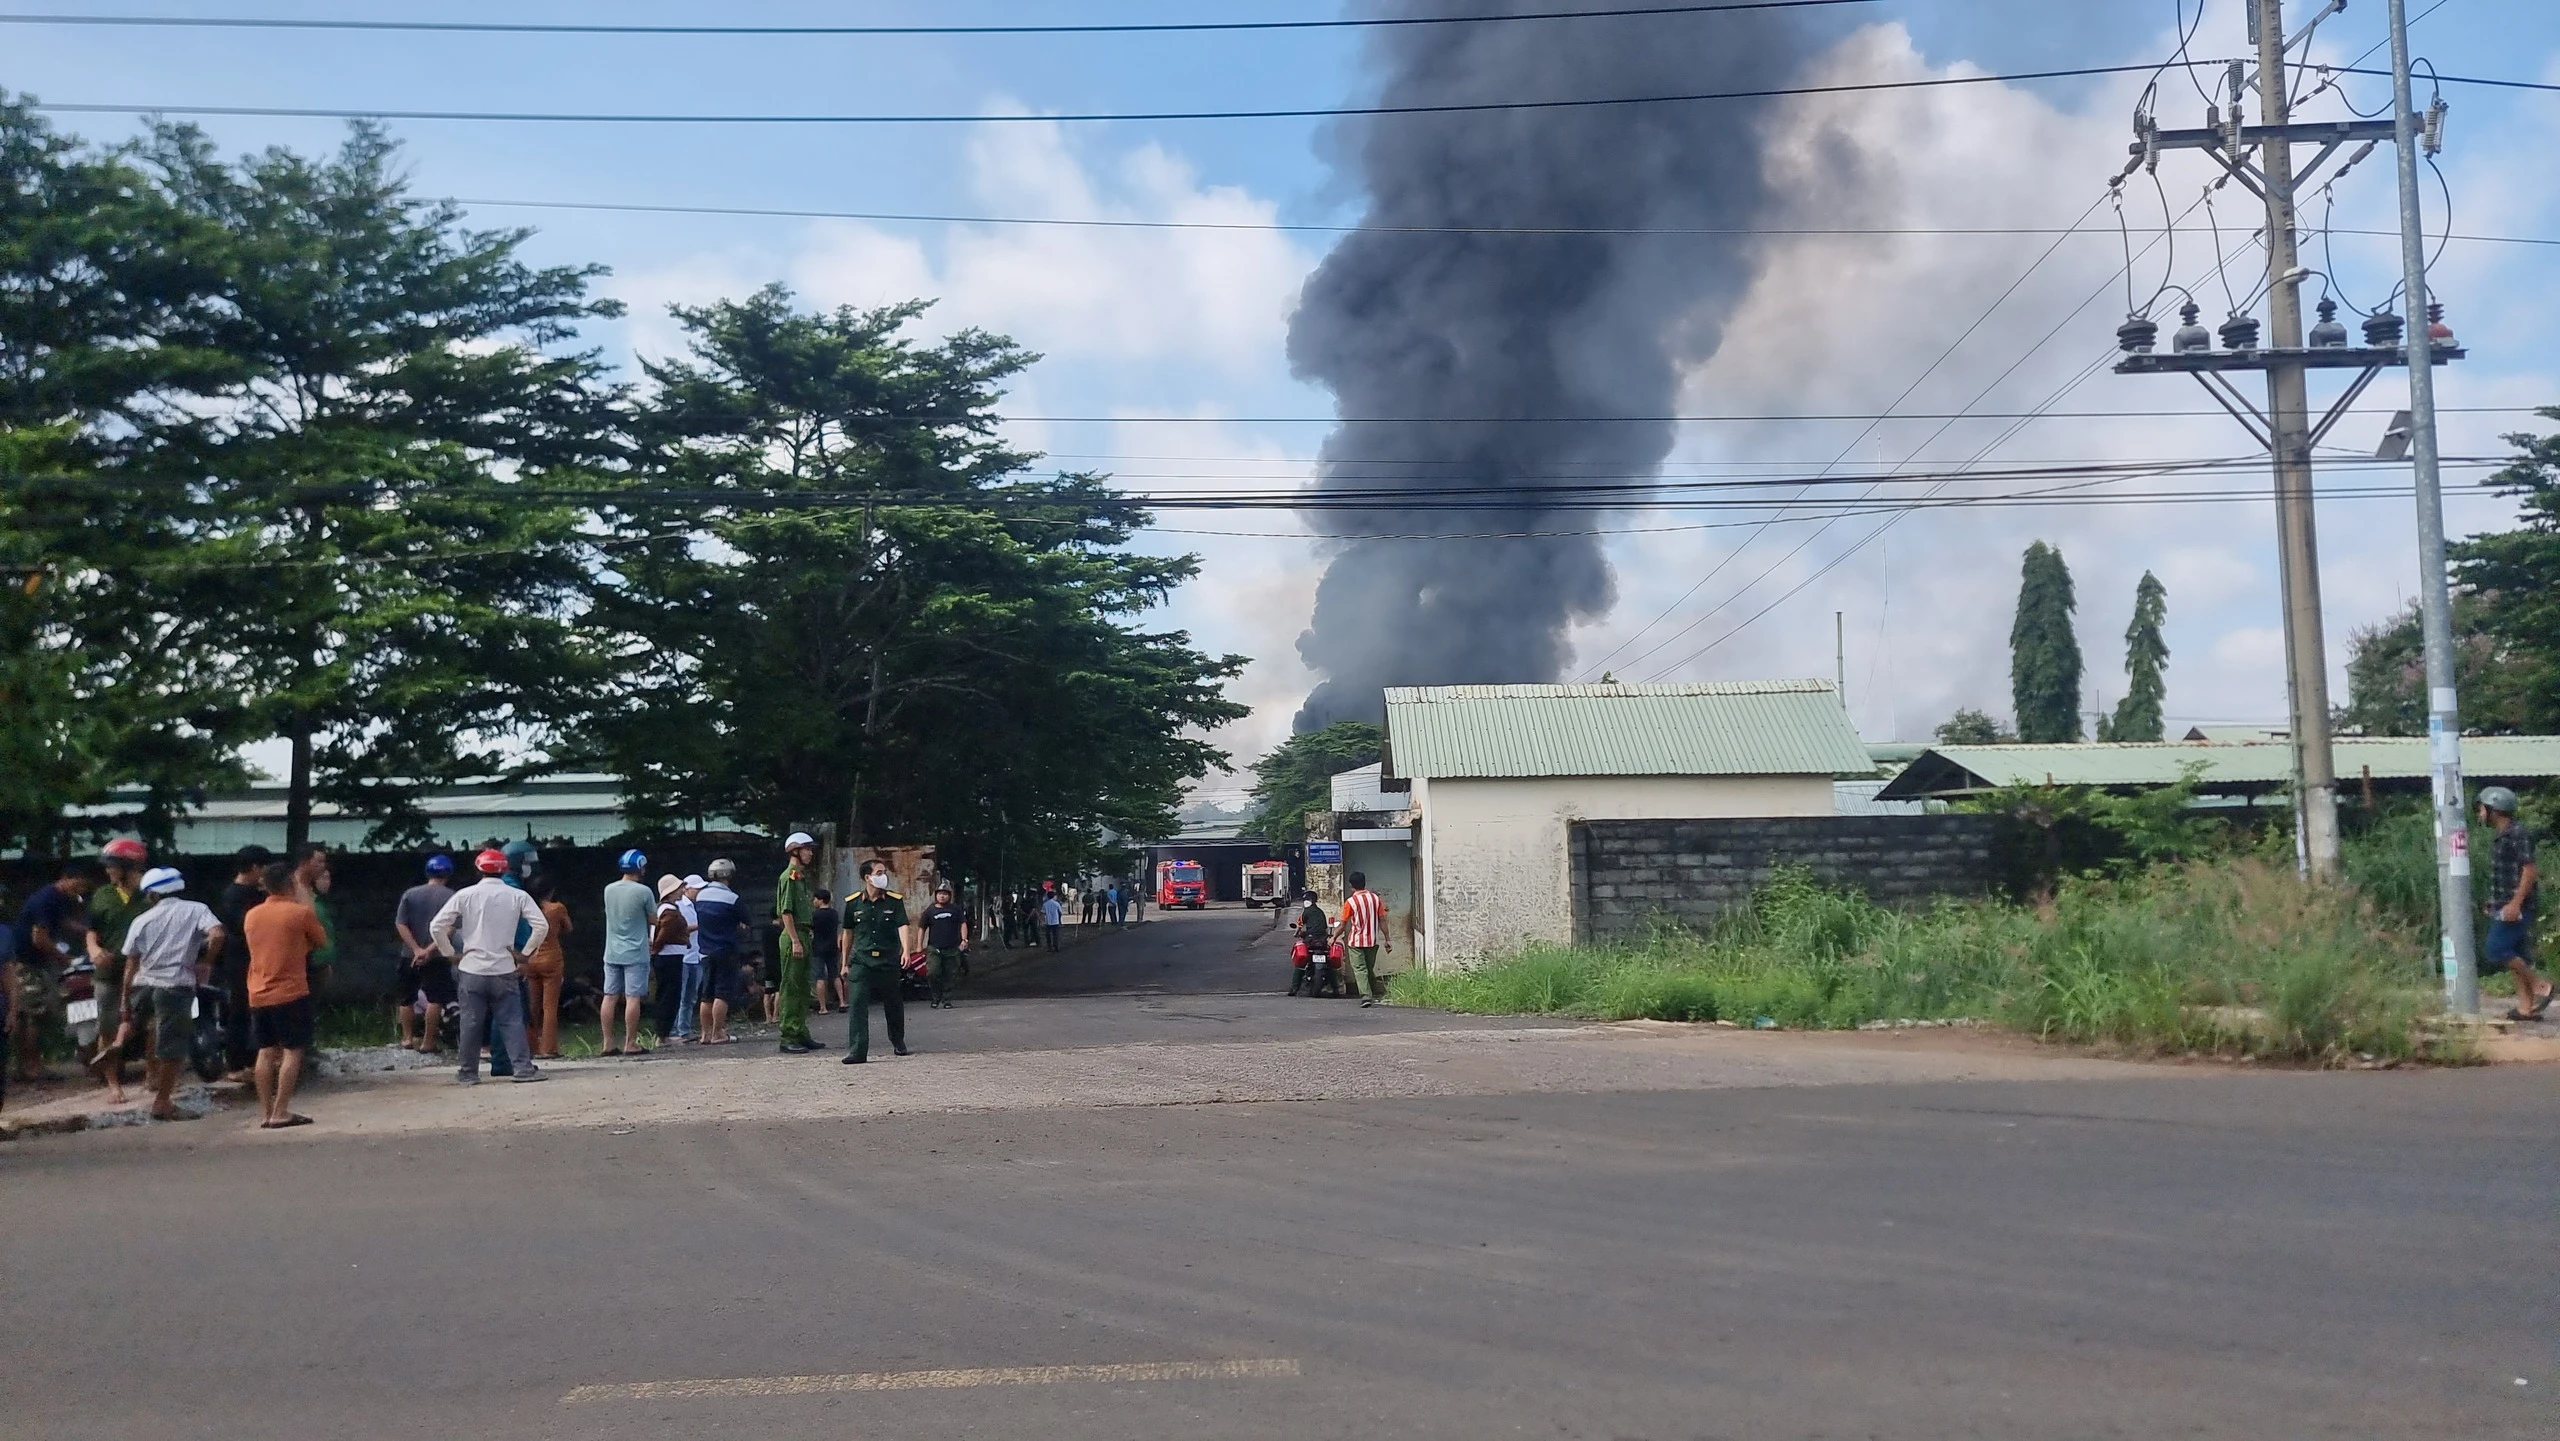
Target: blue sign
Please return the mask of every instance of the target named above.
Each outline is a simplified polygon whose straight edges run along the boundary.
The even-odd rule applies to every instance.
[[[1324,864],[1341,864],[1343,859],[1341,842],[1336,841],[1309,840],[1307,844],[1307,863],[1311,865]]]

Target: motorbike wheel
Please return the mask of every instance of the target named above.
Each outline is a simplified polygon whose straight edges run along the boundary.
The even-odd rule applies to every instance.
[[[225,1038],[218,1015],[208,1014],[198,1016],[189,1051],[189,1067],[199,1080],[208,1083],[216,1082],[224,1073],[226,1056]]]

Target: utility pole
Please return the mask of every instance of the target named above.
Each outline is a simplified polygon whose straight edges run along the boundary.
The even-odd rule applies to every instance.
[[[2204,129],[2163,131],[2152,114],[2137,112],[2132,158],[2114,181],[2118,185],[2171,149],[2200,149],[2224,168],[2225,178],[2258,195],[2266,206],[2270,345],[2261,348],[2256,318],[2234,312],[2219,329],[2225,348],[2217,353],[2191,299],[2169,355],[2153,354],[2159,325],[2141,313],[2119,328],[2120,374],[2189,373],[2269,451],[2273,464],[2289,702],[2297,856],[2302,873],[2317,884],[2335,883],[2339,873],[2339,838],[2312,474],[2312,452],[2383,368],[2406,364],[2416,369],[2462,356],[2458,349],[2412,352],[2401,347],[2401,321],[2385,312],[2365,321],[2365,346],[2353,349],[2328,300],[2306,346],[2300,287],[2311,275],[2299,262],[2297,195],[2344,145],[2363,141],[2330,178],[2342,175],[2397,132],[2397,121],[2294,122],[2291,116],[2289,54],[2345,3],[2329,0],[2300,32],[2287,36],[2281,0],[2249,0],[2261,125],[2243,123],[2250,78],[2246,61],[2229,61],[2223,106],[2209,106]],[[2315,367],[2359,370],[2345,392],[2316,423],[2310,417],[2306,373]],[[2224,377],[2227,372],[2255,370],[2267,374],[2267,404],[2263,410]],[[2303,143],[2321,147],[2306,164],[2296,166],[2293,149]]]
[[[1835,689],[1837,698],[1845,711],[1848,707],[1845,682],[1845,611],[1835,611]]]
[[[2421,126],[2413,103],[2405,0],[2388,0],[2404,279],[2410,314],[2410,441],[2413,454],[2420,561],[2419,592],[2429,706],[2429,732],[2440,908],[2441,958],[2448,1011],[2472,1015],[2480,1009],[2474,960],[2467,808],[2461,768],[2461,731],[2456,686],[2431,357],[2432,343],[2417,168]],[[2431,151],[2439,132],[2430,124],[2425,140]]]
[[[2314,503],[2306,369],[2301,363],[2271,362],[2267,376],[2291,720],[2297,828],[2309,875],[2318,884],[2333,884],[2339,875],[2340,853]],[[2260,149],[2266,216],[2271,345],[2281,352],[2305,348],[2300,285],[2307,277],[2299,266],[2292,139],[2284,131],[2292,119],[2282,0],[2256,0],[2261,122],[2271,133]]]

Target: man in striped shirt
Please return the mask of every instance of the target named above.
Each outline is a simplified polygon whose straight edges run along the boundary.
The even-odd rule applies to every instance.
[[[1348,877],[1351,889],[1341,908],[1338,926],[1352,971],[1363,991],[1361,1006],[1371,1007],[1382,993],[1374,970],[1381,945],[1392,954],[1392,943],[1386,932],[1386,907],[1382,897],[1367,888],[1365,873],[1354,871]]]

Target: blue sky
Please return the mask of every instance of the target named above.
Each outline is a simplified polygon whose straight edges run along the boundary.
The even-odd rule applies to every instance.
[[[1021,437],[1072,464],[1167,487],[1203,477],[1300,480],[1320,425],[1146,424],[1143,417],[1323,415],[1328,399],[1290,379],[1279,350],[1296,285],[1327,244],[1320,234],[1090,232],[489,208],[477,220],[538,227],[537,259],[604,262],[636,316],[596,336],[617,358],[666,343],[659,308],[782,280],[828,303],[941,295],[932,323],[1005,328],[1050,357],[1008,407],[1020,413],[1118,415],[1120,424],[1024,427]],[[773,39],[226,32],[0,25],[0,85],[51,101],[526,110],[1037,113],[1320,105],[1359,98],[1366,83],[1357,33]],[[999,126],[621,126],[424,122],[399,124],[421,192],[469,197],[884,211],[1337,223],[1357,218],[1361,200],[1329,167],[1316,121]],[[1848,615],[1852,709],[1869,737],[1918,736],[1959,703],[2005,710],[2005,633],[2017,551],[2037,535],[2057,540],[2080,576],[2092,684],[2113,681],[2133,579],[2150,567],[2171,584],[2171,713],[2192,720],[2279,716],[2270,519],[2262,506],[1928,516],[1899,527],[1677,674],[1828,674],[1834,610]],[[1783,329],[1783,366],[1719,355],[1684,398],[1697,411],[1876,410],[1894,398],[2048,243],[1924,239],[1778,246],[1735,325],[1755,341]],[[1876,205],[1892,224],[2067,223],[2119,161],[2136,79],[2055,81],[1807,103],[1783,114],[1771,164],[1784,167],[1792,135],[1828,134],[1890,167]],[[1888,0],[1824,13],[1827,79],[2152,62],[2172,36],[2170,0]],[[863,3],[353,4],[308,0],[0,2],[0,11],[698,23],[1041,23],[1342,14],[1325,0]],[[1308,680],[1290,649],[1322,558],[1286,516],[1197,525],[1269,534],[1156,538],[1209,556],[1211,575],[1173,608],[1207,645],[1256,657],[1242,692],[1259,713],[1227,739],[1247,757],[1275,739]],[[2105,346],[2124,299],[2077,307],[2120,261],[2113,229],[2068,244],[1916,391],[1908,409],[2027,409]],[[2447,406],[2560,404],[2558,248],[2455,244],[2437,278],[2476,357],[2444,383]],[[1654,533],[1614,539],[1619,612],[1582,639],[1586,658],[1604,655],[1723,560],[1725,574],[1643,640],[1645,647],[1705,614],[1689,640],[1709,641],[1835,555],[1861,528],[1841,527],[1789,558],[1773,533],[1739,555],[1724,533]],[[2457,89],[2446,170],[2463,231],[2560,238],[2549,157],[2560,144],[2560,96]],[[1739,427],[1684,436],[1674,468],[1964,460],[1997,431],[1891,425],[1878,430]],[[2560,81],[2560,7],[2543,0],[2451,0],[2419,23],[2417,47],[2445,72]],[[2344,502],[2322,512],[2332,652],[2408,594],[2407,502]],[[1985,453],[1999,460],[2237,454],[2245,445],[2225,421],[2039,424]],[[226,119],[202,122],[225,147],[333,144],[329,122]],[[2068,408],[2197,405],[2192,393],[2102,375],[2069,393]],[[2389,222],[2388,150],[2341,187],[2340,225]],[[2382,37],[2382,0],[2359,0],[2321,32],[2323,58],[2345,60]],[[2368,301],[2395,278],[2387,243],[2346,242],[2339,270]],[[2479,455],[2525,415],[2449,415],[2448,449]],[[2237,9],[2215,0],[2197,49],[2216,58],[2238,49]],[[2193,91],[2164,82],[2169,123],[2198,124]],[[2207,177],[2190,156],[2165,170],[2185,205]],[[64,128],[110,138],[130,120],[78,114]],[[2497,523],[2496,505],[2465,497],[2456,530]],[[2250,220],[2225,192],[2226,245],[2245,246]],[[1770,578],[1706,616],[1724,588],[1766,570]],[[2178,265],[2193,282],[2205,241],[2188,235]],[[2342,427],[2362,449],[2379,420]]]

